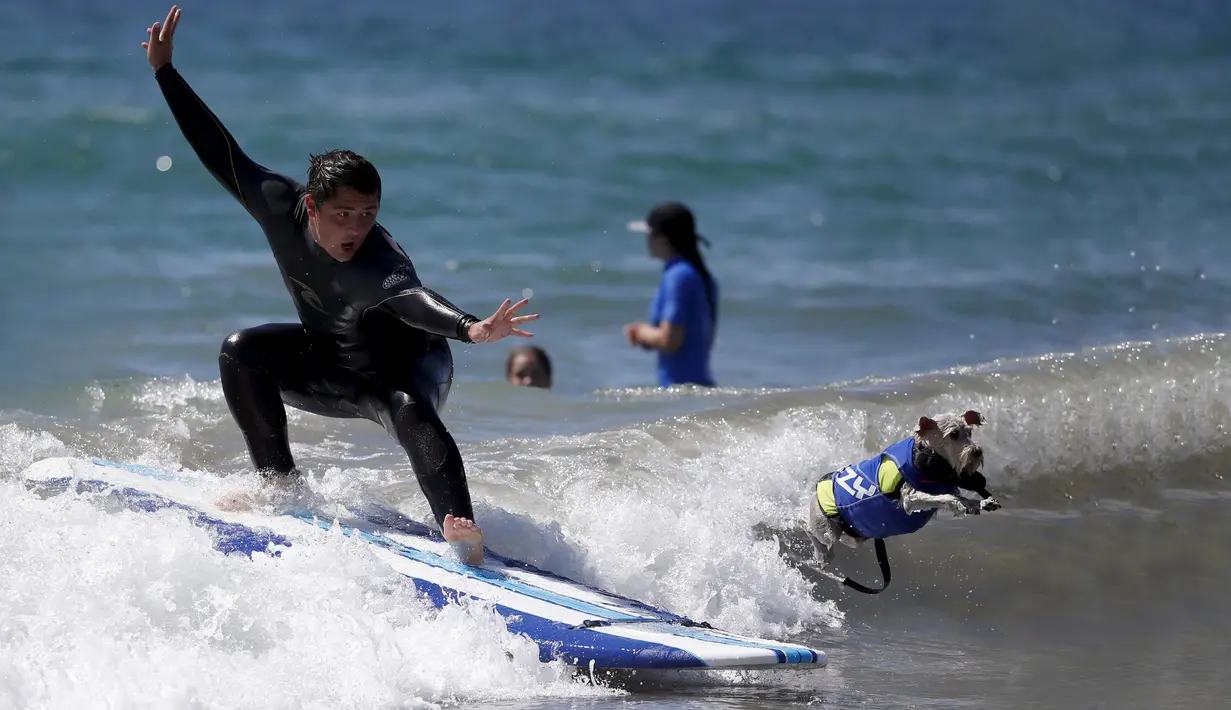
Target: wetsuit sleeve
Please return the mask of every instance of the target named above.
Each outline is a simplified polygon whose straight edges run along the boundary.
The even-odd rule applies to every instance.
[[[171,64],[167,63],[155,71],[155,77],[166,101],[183,135],[205,167],[245,208],[263,226],[269,217],[287,217],[295,204],[294,183],[287,177],[269,170],[250,159],[240,148],[232,136]]]
[[[409,326],[444,337],[466,342],[471,342],[468,336],[468,329],[480,319],[464,312],[432,290],[422,286],[415,286],[401,291],[379,303],[378,307],[394,315]]]

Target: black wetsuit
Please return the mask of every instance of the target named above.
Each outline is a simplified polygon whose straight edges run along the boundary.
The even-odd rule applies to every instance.
[[[246,440],[256,470],[289,474],[294,467],[288,441],[284,403],[315,414],[340,418],[365,418],[381,424],[402,445],[439,524],[447,514],[474,519],[460,452],[436,412],[446,399],[454,373],[447,337],[468,342],[467,329],[478,320],[421,285],[410,259],[383,227],[376,223],[350,261],[336,261],[317,245],[307,228],[304,185],[253,162],[173,67],[167,63],[154,74],[180,130],[210,173],[245,207],[264,232],[302,323],[267,324],[235,332],[223,342],[219,360],[222,385],[229,408]]]

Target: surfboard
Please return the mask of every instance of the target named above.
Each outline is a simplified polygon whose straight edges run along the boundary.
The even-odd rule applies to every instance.
[[[222,510],[192,475],[100,459],[50,458],[32,464],[21,474],[27,482],[53,494],[62,492],[93,493],[120,500],[125,508],[143,512],[174,510],[211,532],[215,549],[223,554],[279,554],[295,545],[311,545],[314,529],[337,529],[370,545],[373,553],[397,572],[410,578],[418,591],[438,608],[467,599],[484,600],[503,616],[509,630],[535,641],[542,662],[560,659],[570,665],[591,669],[815,669],[827,666],[826,653],[806,646],[732,634],[629,598],[608,592],[499,554],[486,547],[486,560],[480,567],[462,564],[438,532],[377,501],[357,509],[331,504],[326,510],[294,509],[277,513]]]

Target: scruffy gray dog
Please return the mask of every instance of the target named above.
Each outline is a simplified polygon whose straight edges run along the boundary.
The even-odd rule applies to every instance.
[[[986,480],[979,470],[983,464],[983,450],[972,438],[973,428],[984,423],[983,415],[970,409],[961,415],[941,414],[933,418],[921,417],[912,435],[890,446],[874,457],[825,475],[818,481],[814,495],[810,496],[807,531],[823,571],[832,563],[837,541],[854,548],[869,540],[914,533],[931,520],[939,509],[949,510],[956,516],[972,515],[1001,508],[1000,503],[986,491]],[[958,494],[959,489],[975,491],[983,500],[968,499]]]

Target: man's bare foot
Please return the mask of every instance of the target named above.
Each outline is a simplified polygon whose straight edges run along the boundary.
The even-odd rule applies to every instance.
[[[236,489],[223,492],[215,502],[219,509],[230,512],[238,512],[251,510],[255,508],[269,505],[277,499],[286,499],[303,492],[305,483],[302,476],[296,472],[288,474],[266,474],[261,477],[261,484],[256,490],[246,489]]]
[[[256,501],[254,497],[250,492],[241,490],[233,490],[224,492],[214,503],[221,510],[229,512],[238,512],[250,510],[256,505]]]
[[[466,564],[476,566],[482,564],[484,559],[481,530],[477,524],[471,520],[447,514],[443,523],[442,533],[446,541],[450,542],[461,554]]]

